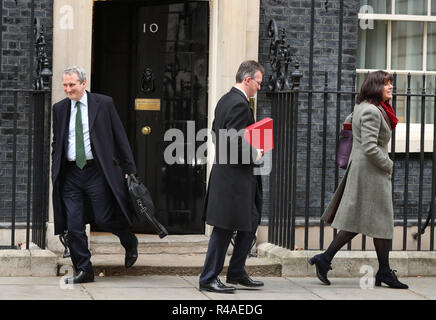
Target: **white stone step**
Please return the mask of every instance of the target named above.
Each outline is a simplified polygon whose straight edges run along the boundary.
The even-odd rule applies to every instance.
[[[209,237],[202,234],[200,235],[169,235],[162,239],[160,239],[156,234],[136,234],[138,241],[138,254],[197,254],[206,253],[209,241]],[[119,241],[118,237],[110,233],[96,232],[91,232],[90,241],[90,249],[92,254],[124,254],[125,252]]]

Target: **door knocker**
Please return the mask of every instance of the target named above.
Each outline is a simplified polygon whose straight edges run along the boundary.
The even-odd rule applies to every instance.
[[[155,80],[153,72],[151,68],[145,68],[143,73],[142,80],[141,91],[144,93],[153,93],[155,90]]]

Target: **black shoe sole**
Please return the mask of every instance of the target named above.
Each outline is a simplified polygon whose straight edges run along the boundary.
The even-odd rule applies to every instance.
[[[239,285],[249,288],[256,288],[263,287],[264,285],[263,283],[259,285],[249,285],[243,284],[239,282],[230,280],[226,280],[226,283],[237,285]]]
[[[77,282],[72,281],[70,282],[67,280],[65,280],[65,284],[76,284],[87,283],[94,282],[94,279],[90,280],[85,280]]]
[[[390,285],[383,281],[379,280],[376,279],[375,284],[376,287],[382,287],[382,283],[385,283],[389,288],[396,289],[407,289],[409,288],[406,284],[405,287],[394,286]]]
[[[208,288],[203,287],[199,287],[200,291],[206,291],[216,293],[223,293],[228,294],[233,293],[237,290],[228,290],[218,291]]]

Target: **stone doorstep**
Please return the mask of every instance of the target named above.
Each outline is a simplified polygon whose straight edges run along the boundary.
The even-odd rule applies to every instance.
[[[292,251],[288,249],[280,247],[270,243],[262,243],[257,246],[259,257],[267,257],[280,263],[282,267],[282,276],[287,277],[293,277],[316,276],[315,266],[309,265],[308,260],[315,255],[322,252],[318,250],[309,251],[301,250],[296,250]],[[375,251],[352,251],[340,250],[332,261],[332,270],[327,274],[332,277],[361,277],[366,274],[372,273],[375,275],[378,269],[378,263],[377,256]],[[392,269],[397,270],[397,275],[402,276],[436,276],[436,251],[390,251],[390,264]]]
[[[202,270],[205,258],[205,254],[140,254],[137,261],[134,266],[128,269],[124,268],[124,255],[114,254],[110,255],[95,255],[91,256],[94,272],[96,276],[120,276],[127,275],[131,276],[140,275],[163,275],[198,276]],[[281,265],[278,263],[267,258],[261,258],[249,257],[246,264],[247,272],[253,276],[281,276]],[[65,275],[66,272],[72,273],[72,266],[71,259],[58,259],[58,275]],[[227,256],[222,274],[224,277],[231,256]]]
[[[169,235],[161,239],[156,235],[148,234],[137,234],[138,242],[138,254],[197,254],[206,253],[209,241],[209,237],[202,234],[200,235]],[[110,233],[102,233],[92,232],[90,238],[90,251],[94,254],[124,254],[125,250],[120,244],[118,237]]]
[[[43,250],[35,246],[31,246],[29,250],[25,249],[21,250],[0,250],[0,276],[9,276],[13,277],[30,276],[57,276],[57,256],[52,252],[48,250]]]

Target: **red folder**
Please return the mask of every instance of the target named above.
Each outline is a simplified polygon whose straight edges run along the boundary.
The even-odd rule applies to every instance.
[[[273,118],[266,118],[259,121],[247,127],[244,133],[244,139],[252,145],[255,149],[259,149],[263,150],[263,153],[267,152],[273,149]]]

